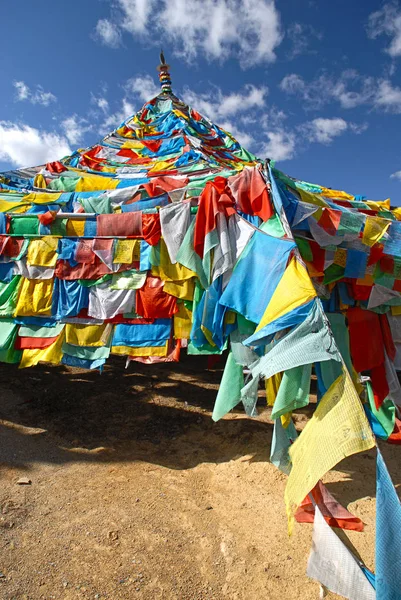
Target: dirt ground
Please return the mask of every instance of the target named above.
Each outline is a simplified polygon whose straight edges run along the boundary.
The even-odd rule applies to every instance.
[[[206,371],[206,358],[186,358],[183,363],[151,366],[133,364],[125,371],[123,359],[112,360],[102,375],[77,369],[41,366],[20,372],[15,366],[0,365],[0,600],[142,599],[147,600],[303,600],[319,598],[319,584],[306,578],[305,569],[311,544],[312,524],[296,524],[293,536],[288,538],[283,497],[286,477],[268,462],[273,427],[268,412],[261,402],[259,419],[247,419],[240,409],[215,425],[210,417],[222,368]],[[369,567],[374,567],[375,452],[350,457],[324,478],[331,492],[366,523],[365,532],[347,534]],[[401,471],[398,447],[385,445],[382,449],[395,485],[401,482]],[[310,414],[311,407],[295,415],[297,427],[302,428]],[[17,480],[23,476],[31,480],[31,485],[17,485]],[[338,597],[328,593],[330,600]]]

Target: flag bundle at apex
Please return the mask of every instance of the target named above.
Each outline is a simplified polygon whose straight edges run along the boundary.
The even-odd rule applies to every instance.
[[[217,421],[241,401],[249,416],[255,416],[259,383],[263,377],[275,424],[271,460],[289,476],[285,497],[289,519],[302,518],[306,495],[313,490],[322,497],[319,479],[345,456],[373,447],[376,437],[396,443],[401,442],[401,426],[395,406],[401,405],[401,391],[396,371],[401,368],[401,209],[391,209],[389,200],[378,202],[290,178],[245,150],[232,135],[184,104],[173,92],[167,63],[159,65],[161,92],[98,144],[46,165],[1,173],[0,184],[0,361],[27,367],[43,362],[100,370],[111,353],[127,357],[127,362],[177,361],[184,346],[190,355],[229,353],[212,417]],[[312,368],[317,377],[319,407],[298,439],[291,412],[308,404]],[[250,373],[244,381],[244,366]]]

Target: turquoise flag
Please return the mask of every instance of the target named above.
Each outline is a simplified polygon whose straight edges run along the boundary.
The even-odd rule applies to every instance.
[[[377,448],[376,510],[376,600],[399,600],[401,596],[401,504],[380,451]]]
[[[242,366],[236,363],[232,353],[230,352],[228,356],[223,375],[215,403],[212,418],[214,421],[218,421],[241,401],[241,389],[244,383],[243,368]]]

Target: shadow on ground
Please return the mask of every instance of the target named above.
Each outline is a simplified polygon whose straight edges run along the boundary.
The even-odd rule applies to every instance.
[[[0,407],[1,437],[0,462],[17,462],[21,466],[25,463],[40,461],[60,463],[78,460],[82,461],[145,460],[178,469],[193,467],[200,462],[223,462],[243,454],[253,454],[256,460],[267,460],[273,426],[265,422],[240,418],[214,423],[210,417],[223,369],[207,370],[207,360],[187,358],[181,363],[168,363],[150,366],[134,363],[126,371],[121,360],[113,359],[103,373],[40,365],[34,369],[20,370],[14,365],[0,365],[0,386],[2,399]],[[188,453],[177,452],[175,448],[177,440],[187,435],[189,445],[195,444]],[[76,452],[77,447],[95,452],[88,453]],[[33,435],[28,429],[43,430]],[[216,436],[221,439],[221,444],[216,444]],[[240,408],[236,415],[244,416]],[[263,437],[264,443],[260,443],[259,435]]]
[[[77,461],[86,462],[143,461],[175,469],[189,469],[203,462],[220,463],[242,456],[249,456],[251,461],[269,461],[272,433],[272,425],[264,414],[262,420],[244,418],[242,407],[220,422],[214,423],[210,417],[222,373],[223,365],[218,365],[212,370],[207,370],[207,357],[185,357],[181,363],[167,363],[149,366],[134,362],[126,371],[122,359],[112,358],[103,374],[60,366],[52,367],[41,365],[33,369],[19,370],[15,365],[0,365],[0,465],[29,470],[29,465],[36,462],[60,464]],[[375,453],[372,451],[345,459],[338,468],[351,480],[347,486],[342,482],[329,484],[329,489],[336,495],[336,489],[341,488],[341,500],[346,505],[359,497],[375,495]],[[401,481],[397,448],[384,445],[383,452],[395,484]],[[314,404],[303,409],[300,419],[310,418]]]

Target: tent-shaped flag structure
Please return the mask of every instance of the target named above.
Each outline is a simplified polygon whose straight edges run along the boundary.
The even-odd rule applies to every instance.
[[[240,402],[251,417],[257,414],[258,389],[263,378],[275,425],[271,456],[273,463],[289,474],[285,498],[290,525],[311,490],[321,498],[333,498],[322,491],[321,477],[345,456],[374,447],[375,436],[398,444],[401,440],[401,423],[397,418],[397,405],[401,405],[401,390],[396,372],[401,368],[401,209],[391,209],[389,200],[375,201],[291,178],[245,150],[233,136],[182,102],[172,91],[168,65],[163,61],[159,68],[161,92],[98,144],[46,165],[5,172],[0,175],[0,361],[27,367],[43,362],[101,370],[110,354],[125,356],[128,362],[178,361],[183,346],[190,355],[229,353],[213,416],[216,421]],[[317,377],[318,408],[299,437],[290,414],[308,404],[312,369]],[[318,507],[328,524],[356,521],[344,508],[331,517],[323,500]]]

